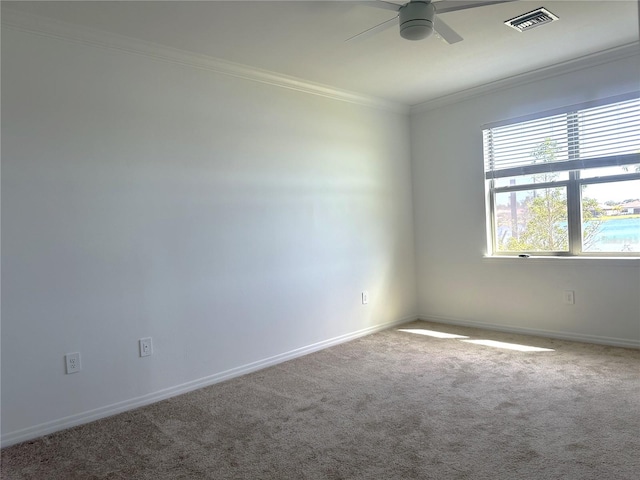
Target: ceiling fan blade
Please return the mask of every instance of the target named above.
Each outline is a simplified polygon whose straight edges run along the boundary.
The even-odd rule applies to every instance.
[[[445,41],[450,44],[458,43],[464,39],[447,24],[443,21],[436,15],[434,19],[434,29],[437,34]]]
[[[368,6],[385,9],[390,10],[397,12],[398,12],[403,5],[390,2],[388,2],[381,0],[377,0],[373,2],[367,0],[366,5]]]
[[[345,40],[345,42],[349,41],[358,40],[362,40],[382,31],[394,25],[394,21],[398,18],[398,14],[396,16],[377,25],[372,27],[349,38]]]
[[[433,2],[435,8],[437,13],[445,13],[491,5],[496,4],[513,2],[519,0],[483,0],[469,1],[447,0],[441,0],[443,1]]]

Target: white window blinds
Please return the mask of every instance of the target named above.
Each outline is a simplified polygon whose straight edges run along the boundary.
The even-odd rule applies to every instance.
[[[483,126],[485,173],[487,179],[573,170],[640,163],[640,102],[639,93],[612,98],[604,104],[582,104],[504,123]]]

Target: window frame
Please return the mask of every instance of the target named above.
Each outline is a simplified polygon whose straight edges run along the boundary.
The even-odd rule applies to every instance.
[[[624,101],[640,99],[640,91],[599,100],[578,104],[516,118],[509,120],[483,125],[485,194],[487,222],[487,253],[489,257],[512,257],[516,256],[553,257],[605,257],[640,258],[640,252],[593,252],[583,251],[582,192],[583,186],[606,183],[611,184],[624,181],[640,180],[640,172],[633,172],[603,176],[581,178],[580,172],[587,169],[640,164],[640,153],[619,154],[581,159],[579,155],[579,131],[576,127],[580,111],[596,107],[611,105]],[[567,235],[568,249],[564,251],[516,251],[498,250],[496,230],[497,226],[496,194],[561,187],[566,188],[567,222]],[[487,160],[487,150],[493,148],[492,128],[507,126],[543,119],[566,114],[567,159],[562,161],[515,166],[511,168],[496,169],[493,160]],[[568,173],[568,179],[539,183],[525,183],[495,187],[496,179],[555,172],[559,173],[564,172]],[[491,144],[487,148],[487,135]]]

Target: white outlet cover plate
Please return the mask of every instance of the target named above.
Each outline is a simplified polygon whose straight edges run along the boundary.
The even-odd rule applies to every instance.
[[[139,339],[139,351],[140,357],[143,357],[152,355],[153,351],[152,338],[150,337],[145,337],[147,338],[143,338]]]
[[[73,353],[69,353],[65,355],[66,370],[66,374],[78,373],[81,369],[80,354],[78,351]]]
[[[565,291],[564,294],[564,303],[567,304],[575,304],[575,295],[574,291]]]

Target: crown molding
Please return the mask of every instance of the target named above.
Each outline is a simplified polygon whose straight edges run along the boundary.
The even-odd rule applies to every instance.
[[[28,13],[15,11],[3,5],[1,20],[3,28],[11,28],[38,35],[55,38],[95,47],[119,51],[130,54],[145,56],[160,61],[203,70],[309,94],[358,105],[403,114],[414,114],[428,111],[500,90],[530,83],[623,59],[640,56],[640,43],[636,42],[521,74],[516,75],[433,99],[411,106],[308,81],[299,78],[186,51],[138,39],[91,28],[72,24]]]
[[[298,78],[219,59],[125,36],[23,12],[15,11],[3,6],[1,18],[2,27],[14,29],[42,36],[64,40],[89,46],[119,51],[125,53],[145,56],[156,60],[198,69],[278,87],[358,105],[407,115],[411,108],[407,105],[311,82]]]
[[[604,64],[623,59],[640,56],[640,42],[632,43],[588,55],[532,71],[516,75],[433,99],[424,102],[410,107],[410,114],[414,114],[428,111],[500,90],[531,83]]]

